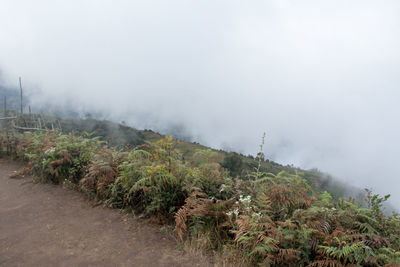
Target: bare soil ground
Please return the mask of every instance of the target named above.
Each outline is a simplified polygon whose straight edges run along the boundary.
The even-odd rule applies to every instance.
[[[15,179],[10,179],[9,175],[23,166],[10,160],[0,159],[0,266],[125,266],[212,266],[211,262],[205,257],[195,257],[178,250],[177,243],[170,235],[161,232],[160,226],[150,224],[123,214],[119,211],[106,208],[100,206],[93,208],[91,203],[79,192],[48,184],[34,184],[31,178]]]

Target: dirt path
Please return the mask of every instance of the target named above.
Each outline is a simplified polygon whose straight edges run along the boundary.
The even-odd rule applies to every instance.
[[[101,207],[94,208],[80,193],[49,184],[33,184],[30,178],[20,179],[10,179],[8,175],[22,167],[14,162],[0,159],[0,266],[124,266],[212,266],[203,258],[195,258],[181,252],[177,249],[177,243],[169,236],[160,232],[160,227],[146,224],[128,216],[122,215],[119,211]]]

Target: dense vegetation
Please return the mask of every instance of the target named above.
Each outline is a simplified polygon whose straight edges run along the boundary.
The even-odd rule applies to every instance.
[[[33,114],[33,116],[42,117],[42,126],[49,129],[56,128],[62,129],[62,133],[80,135],[89,133],[94,137],[99,137],[100,141],[105,141],[110,146],[120,149],[129,149],[142,144],[148,141],[155,142],[164,136],[150,130],[140,130],[110,121],[102,120],[98,120],[91,118],[82,119],[64,118],[46,114]],[[260,170],[266,172],[277,174],[284,171],[290,174],[294,174],[299,171],[303,173],[303,176],[315,191],[328,191],[336,199],[342,197],[355,196],[357,200],[364,198],[363,192],[356,188],[352,188],[342,183],[328,175],[316,170],[303,170],[289,165],[285,166],[269,160],[262,157],[258,157],[261,161]],[[228,152],[221,150],[212,150],[217,153],[214,158],[223,167],[228,170],[231,177],[238,177],[243,180],[247,179],[258,163],[252,155],[247,156],[234,152]],[[183,159],[190,162],[195,160],[194,156],[197,150],[210,149],[197,143],[181,141],[175,146],[181,153]],[[36,126],[28,124],[30,120],[29,115],[24,115],[18,119],[25,118],[17,124],[21,125]]]
[[[119,148],[132,147],[145,143],[144,136],[141,131],[125,125],[105,120],[98,120],[91,118],[82,119],[64,118],[46,114],[32,114],[30,115],[26,114],[22,116],[19,116],[19,120],[18,124],[23,126],[36,127],[37,122],[33,126],[30,122],[32,116],[41,117],[42,126],[40,127],[50,129],[56,128],[60,130],[65,134],[81,135],[90,133],[91,136],[98,137],[101,141],[105,141],[110,146]]]
[[[398,215],[384,216],[383,204],[389,196],[380,197],[367,190],[364,206],[357,204],[353,198],[336,200],[327,192],[315,192],[300,171],[269,173],[263,171],[262,152],[255,160],[255,169],[242,179],[234,174],[238,169],[225,169],[216,161],[220,154],[210,149],[199,150],[191,156],[190,162],[183,159],[175,141],[168,136],[153,143],[147,143],[125,151],[108,147],[97,137],[66,135],[56,131],[39,131],[35,133],[17,134],[12,138],[3,134],[1,141],[1,151],[8,151],[9,155],[27,162],[27,167],[21,173],[32,173],[41,181],[72,186],[112,207],[128,209],[134,212],[157,218],[164,223],[175,223],[176,232],[182,241],[204,249],[213,249],[221,252],[223,263],[238,265],[284,266],[400,266],[400,219]],[[227,156],[223,162],[224,166],[244,163]]]

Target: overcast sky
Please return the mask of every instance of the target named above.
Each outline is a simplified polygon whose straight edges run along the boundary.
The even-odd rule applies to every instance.
[[[6,84],[17,85],[18,76],[22,76],[26,87],[43,91],[43,97],[34,99],[36,105],[50,101],[58,106],[69,106],[91,110],[100,110],[112,118],[125,121],[136,127],[162,129],[172,125],[182,125],[194,139],[217,148],[226,148],[245,153],[256,153],[263,131],[267,133],[265,152],[269,158],[284,164],[292,164],[306,168],[316,167],[360,187],[370,187],[382,194],[393,193],[393,202],[400,207],[399,157],[400,147],[400,15],[400,1],[356,0],[315,1],[277,0],[264,1],[172,0],[114,1],[94,0],[59,1],[53,0],[0,0],[0,67]]]

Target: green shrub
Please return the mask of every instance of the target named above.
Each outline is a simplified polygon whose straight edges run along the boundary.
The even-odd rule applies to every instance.
[[[171,220],[176,211],[183,205],[187,196],[186,185],[186,181],[191,180],[191,169],[179,159],[179,155],[175,149],[172,138],[168,137],[157,142],[157,143],[137,148],[128,153],[126,160],[119,165],[119,176],[111,189],[111,194],[112,200],[109,202],[113,205],[119,205],[132,208],[138,212],[143,212],[146,214],[157,214],[163,216],[166,220]]]

